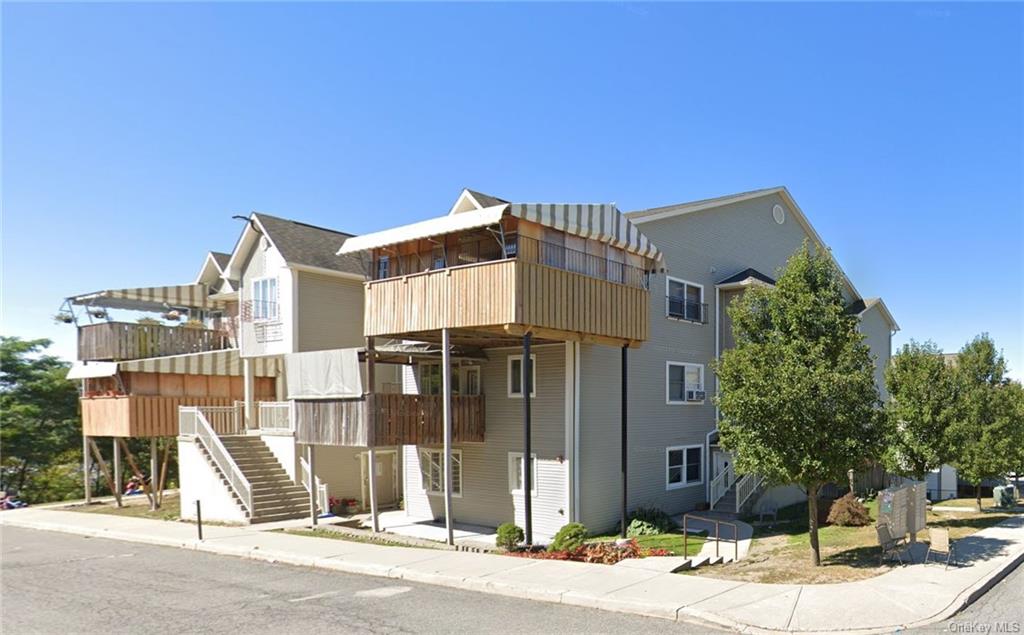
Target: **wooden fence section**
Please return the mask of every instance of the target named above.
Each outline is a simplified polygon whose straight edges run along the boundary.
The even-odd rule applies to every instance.
[[[231,398],[182,396],[178,397],[158,396],[132,396],[121,396],[85,398],[80,400],[82,414],[83,434],[90,436],[145,437],[178,436],[178,406],[232,406],[234,402]]]
[[[648,334],[649,294],[647,290],[545,265],[511,259],[456,267],[366,283],[364,333],[369,336],[436,331],[442,328],[498,328],[510,325],[547,330],[552,337],[579,340],[592,336],[637,342],[646,341]]]
[[[443,397],[438,395],[380,394],[374,394],[373,398],[377,412],[375,433],[376,445],[381,446],[408,444],[422,445],[443,443]],[[485,431],[485,416],[484,397],[480,395],[452,395],[452,433],[453,443],[483,442]]]
[[[366,402],[362,399],[339,400],[295,401],[295,426],[296,442],[319,445],[366,447],[368,442],[365,412]]]
[[[106,322],[80,327],[78,331],[78,345],[79,359],[85,361],[105,360],[120,361],[227,349],[232,347],[230,335],[225,331],[186,327],[116,322]]]

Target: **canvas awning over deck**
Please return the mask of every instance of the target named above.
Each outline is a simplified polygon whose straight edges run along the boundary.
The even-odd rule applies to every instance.
[[[71,304],[131,310],[156,311],[177,307],[203,309],[219,308],[223,303],[211,298],[209,286],[199,283],[179,285],[106,290],[78,295],[66,298]]]
[[[503,216],[511,216],[586,238],[599,241],[654,261],[660,261],[663,255],[634,224],[612,204],[559,204],[537,203],[508,203],[475,210],[454,213],[441,217],[347,239],[337,253],[346,254],[493,225],[499,222]]]
[[[117,372],[145,372],[194,375],[242,376],[242,360],[237,350],[220,350],[189,354],[118,362],[75,362],[67,375],[67,379],[78,379],[114,376]],[[277,358],[253,358],[253,372],[256,377],[276,377],[281,371],[281,361]]]

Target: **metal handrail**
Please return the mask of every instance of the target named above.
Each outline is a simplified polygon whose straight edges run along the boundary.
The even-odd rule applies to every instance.
[[[715,556],[717,559],[720,555],[719,549],[722,539],[720,533],[721,525],[726,525],[733,528],[733,539],[723,539],[727,542],[732,542],[734,547],[734,561],[738,561],[738,543],[739,537],[737,524],[719,519],[693,515],[686,513],[683,517],[684,557],[687,553],[688,537],[688,520],[691,518],[715,524]]]
[[[711,481],[710,488],[710,501],[709,508],[713,510],[715,506],[724,496],[732,486],[735,481],[735,474],[731,463]]]
[[[179,435],[193,437],[203,446],[242,503],[246,511],[251,514],[253,509],[252,494],[252,487],[241,470],[237,465],[200,408],[196,407],[179,406]]]
[[[667,313],[670,317],[702,324],[708,324],[708,304],[699,302],[676,296],[666,295]]]
[[[762,476],[752,473],[743,476],[738,481],[736,485],[736,513],[738,514],[742,508],[743,504],[755,493],[763,480]]]
[[[315,475],[314,479],[317,489],[316,501],[321,513],[327,513],[330,511],[329,506],[329,496],[327,484],[321,481],[319,477]],[[305,457],[299,456],[300,468],[300,481],[302,486],[309,490],[309,465]]]
[[[271,432],[294,432],[293,401],[283,401],[281,402],[258,402],[258,421],[260,430]]]

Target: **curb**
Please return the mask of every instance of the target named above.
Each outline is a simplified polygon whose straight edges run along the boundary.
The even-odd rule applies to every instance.
[[[191,550],[264,562],[402,580],[516,598],[637,615],[661,619],[722,627],[746,634],[774,634],[794,631],[767,628],[736,621],[716,614],[683,606],[672,607],[664,603],[650,603],[639,600],[618,600],[613,597],[577,592],[536,590],[528,587],[488,580],[478,577],[468,578],[463,576],[407,570],[401,566],[359,562],[347,562],[334,556],[301,556],[291,552],[263,550],[258,547],[239,547],[194,539],[161,538],[127,532],[87,528],[40,521],[4,518],[0,525],[142,544]],[[1013,559],[964,590],[947,606],[933,616],[912,622],[881,627],[818,631],[795,631],[806,635],[848,633],[855,635],[874,635],[930,625],[947,619],[976,601],[1024,562],[1024,549]],[[443,551],[418,562],[442,556]]]

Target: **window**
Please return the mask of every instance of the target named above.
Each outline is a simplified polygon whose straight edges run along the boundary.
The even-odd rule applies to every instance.
[[[510,398],[523,396],[523,381],[524,377],[523,368],[523,355],[514,355],[508,357],[508,395]],[[536,356],[531,354],[532,379],[529,383],[531,398],[536,396],[536,379],[537,371]]]
[[[703,447],[699,445],[693,446],[675,446],[666,448],[666,489],[671,490],[703,483],[703,468],[702,464],[703,452]]]
[[[432,248],[431,265],[431,269],[436,270],[444,269],[446,266],[446,258],[444,246],[436,246]]]
[[[261,278],[253,280],[252,287],[252,314],[254,320],[276,320],[278,316],[277,303],[277,278]]]
[[[390,256],[380,256],[377,262],[377,267],[376,280],[385,279],[390,277]]]
[[[698,364],[668,361],[666,365],[666,403],[671,405],[680,404],[702,404],[705,399],[703,383],[704,365]]]
[[[442,368],[440,363],[421,363],[419,367],[420,375],[419,394],[426,395],[437,395],[442,394]]]
[[[682,280],[669,277],[667,281],[667,315],[674,318],[701,323],[707,323],[703,301],[703,286]]]
[[[439,449],[425,449],[420,451],[420,465],[423,488],[428,495],[444,495],[444,451]],[[462,494],[461,485],[462,481],[461,468],[461,450],[452,450],[452,496],[460,498]]]
[[[480,395],[480,367],[469,367],[464,369],[465,377],[465,392],[462,394],[471,395]]]
[[[508,454],[509,480],[510,493],[515,494],[523,494],[524,473],[523,453],[513,453]],[[537,459],[536,454],[531,454],[531,496],[536,496],[537,488]]]

